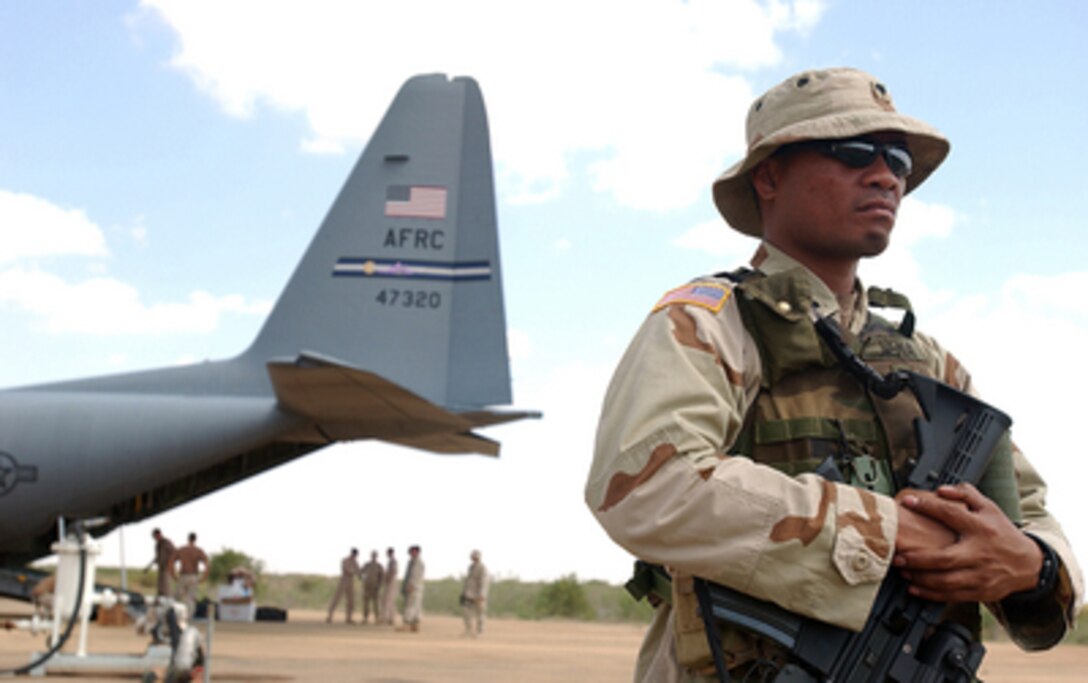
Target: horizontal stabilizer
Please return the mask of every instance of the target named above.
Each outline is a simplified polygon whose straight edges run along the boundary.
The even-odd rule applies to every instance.
[[[542,413],[538,411],[470,411],[468,412],[458,413],[459,416],[469,421],[473,427],[484,427],[516,421],[521,419],[530,418],[538,419],[542,417]]]
[[[498,443],[470,432],[476,427],[503,423],[539,414],[530,412],[495,413],[481,409],[461,414],[451,412],[376,374],[303,353],[294,361],[271,361],[268,370],[281,408],[312,421],[309,425],[282,438],[307,442],[323,442],[365,439],[376,439],[441,453],[475,453],[498,455]]]
[[[428,435],[415,438],[401,439],[392,442],[401,445],[442,454],[456,454],[475,453],[493,456],[499,456],[500,443],[493,440],[471,432],[465,433]]]

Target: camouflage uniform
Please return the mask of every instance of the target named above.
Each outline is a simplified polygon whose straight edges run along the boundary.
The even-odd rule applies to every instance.
[[[341,597],[346,597],[346,623],[353,623],[352,617],[355,605],[354,596],[354,582],[360,571],[356,558],[358,554],[354,551],[343,559],[341,565],[341,575],[335,592],[329,607],[326,621],[330,623]]]
[[[418,553],[410,557],[401,589],[404,599],[403,618],[404,624],[413,630],[418,630],[422,615],[423,605],[424,577],[425,566]]]
[[[675,591],[685,592],[685,578],[696,574],[798,613],[856,631],[864,625],[895,548],[898,513],[893,498],[810,474],[811,466],[774,468],[730,453],[767,384],[761,349],[743,321],[735,285],[724,277],[677,289],[666,295],[644,323],[619,364],[605,399],[586,495],[587,503],[610,536],[635,556],[670,568]],[[705,638],[691,600],[680,600],[686,607],[659,606],[639,654],[636,681],[704,680],[705,664],[693,669],[681,666],[677,650]],[[1076,562],[1059,526],[1043,507],[1046,486],[1022,455],[1013,449],[1024,528],[1055,549],[1064,564],[1055,598],[1060,604],[1055,612],[1069,621],[1084,589]],[[818,304],[822,314],[834,314],[848,334],[859,335],[870,320],[868,295],[858,287],[852,301],[842,302],[809,270],[765,243],[752,264],[767,277],[787,274],[793,287]],[[922,353],[914,368],[971,393],[970,377],[958,362],[931,339],[915,331],[912,345]],[[1017,641],[1030,647],[1036,633],[1050,628],[1022,615],[1014,622],[996,606],[997,615]],[[791,316],[798,302],[780,301],[778,312]]]
[[[363,623],[368,622],[371,607],[373,607],[376,623],[380,621],[381,616],[379,608],[379,595],[384,576],[384,569],[373,553],[370,561],[362,567],[361,572],[363,587]]]
[[[467,572],[462,591],[462,599],[464,626],[464,635],[473,636],[482,634],[486,611],[486,605],[490,581],[490,577],[486,567],[482,562],[478,551],[474,551],[471,555],[471,563]]]
[[[384,586],[382,590],[381,600],[380,623],[393,624],[396,611],[397,583],[397,577],[398,565],[397,561],[393,555],[389,554],[384,576]]]
[[[171,540],[160,534],[155,543],[154,560],[151,562],[156,565],[158,569],[157,578],[157,596],[167,596],[171,594],[170,587],[170,570],[169,565],[176,549]]]

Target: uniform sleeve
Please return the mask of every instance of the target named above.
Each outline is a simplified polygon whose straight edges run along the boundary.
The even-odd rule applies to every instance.
[[[1071,547],[1059,523],[1046,508],[1047,484],[1014,442],[1012,448],[1014,469],[1020,501],[1023,531],[1039,539],[1055,552],[1060,562],[1057,587],[1049,597],[1031,605],[1029,609],[1016,608],[1010,603],[995,603],[988,606],[1016,644],[1026,650],[1039,650],[1053,646],[1075,625],[1077,612],[1084,599],[1084,582],[1082,572]],[[942,376],[945,382],[978,397],[970,375],[954,356],[929,339],[928,343],[939,352],[942,362]]]
[[[1057,644],[1076,623],[1076,614],[1084,595],[1083,576],[1069,543],[1056,519],[1045,508],[1046,484],[1024,455],[1014,444],[1013,455],[1020,497],[1023,522],[1022,529],[1043,542],[1057,555],[1059,562],[1057,585],[1051,594],[1028,605],[1018,605],[1015,600],[1008,600],[988,606],[1016,644],[1026,650],[1043,650]]]
[[[663,307],[648,317],[619,365],[605,399],[598,430],[594,460],[586,488],[586,501],[608,534],[636,557],[721,583],[758,598],[771,600],[791,611],[856,630],[864,624],[893,552],[897,517],[893,500],[810,474],[793,478],[743,457],[724,455],[740,430],[746,410],[757,393],[760,377],[758,351],[744,328],[732,298],[718,312],[700,305],[676,304]]]

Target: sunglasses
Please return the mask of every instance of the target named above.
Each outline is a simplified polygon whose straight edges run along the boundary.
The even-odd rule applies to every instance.
[[[912,156],[903,142],[881,143],[860,139],[850,139],[848,140],[821,140],[805,141],[788,146],[791,147],[812,149],[851,168],[858,169],[866,168],[875,162],[878,156],[882,157],[889,169],[897,178],[904,179],[911,174],[913,166]]]

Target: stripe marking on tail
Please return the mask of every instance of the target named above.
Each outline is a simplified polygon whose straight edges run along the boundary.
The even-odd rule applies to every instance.
[[[490,261],[441,262],[427,261],[413,261],[366,257],[342,257],[336,262],[332,275],[340,277],[365,277],[410,279],[440,281],[478,281],[491,279],[492,271]]]

